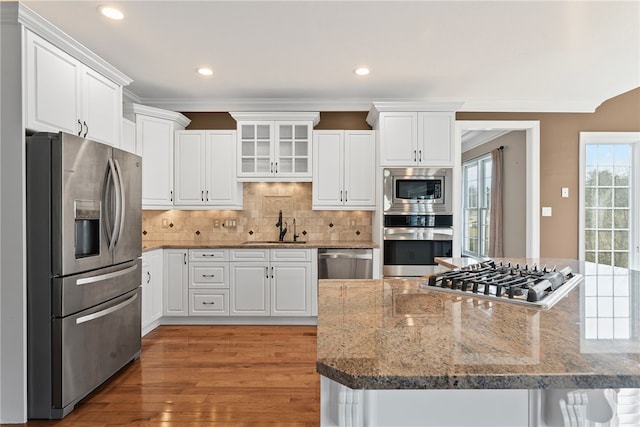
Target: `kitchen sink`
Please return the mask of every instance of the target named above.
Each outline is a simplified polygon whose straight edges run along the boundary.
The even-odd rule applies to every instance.
[[[308,242],[306,241],[288,241],[268,240],[261,241],[255,240],[257,241],[246,241],[242,243],[243,245],[254,244],[305,244]]]

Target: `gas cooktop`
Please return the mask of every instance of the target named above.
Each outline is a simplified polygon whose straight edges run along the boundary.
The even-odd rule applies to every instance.
[[[573,273],[569,266],[557,272],[556,266],[551,268],[525,265],[497,262],[493,260],[487,260],[482,262],[431,276],[428,280],[420,284],[421,288],[501,301],[546,309],[550,308],[573,289],[582,279],[582,275]]]

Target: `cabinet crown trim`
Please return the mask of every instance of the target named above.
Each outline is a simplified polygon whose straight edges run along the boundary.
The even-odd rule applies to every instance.
[[[320,112],[230,112],[229,114],[237,121],[312,121],[314,127],[320,122]]]
[[[372,127],[377,123],[380,112],[453,112],[458,110],[463,104],[463,102],[374,102],[366,118],[367,123]]]
[[[126,114],[140,114],[163,119],[172,120],[184,128],[190,124],[191,120],[182,114],[178,112],[171,111],[134,103],[130,104],[125,104],[122,111]]]
[[[30,31],[36,34],[82,63],[116,83],[123,86],[129,85],[133,80],[99,56],[61,30],[21,3],[18,3],[18,22]]]

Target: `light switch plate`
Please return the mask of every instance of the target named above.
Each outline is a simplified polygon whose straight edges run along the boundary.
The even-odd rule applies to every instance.
[[[542,216],[548,216],[548,217],[552,216],[552,208],[550,207],[542,207]]]
[[[563,199],[564,198],[568,198],[569,196],[569,188],[567,187],[562,187],[561,194]]]

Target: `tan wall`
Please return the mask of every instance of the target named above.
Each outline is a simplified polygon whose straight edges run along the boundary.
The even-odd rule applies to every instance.
[[[541,192],[540,205],[553,207],[553,217],[541,217],[541,257],[578,258],[578,237],[579,131],[640,131],[640,87],[606,101],[593,113],[570,114],[566,113],[457,113],[456,120],[540,120],[540,186]],[[561,198],[561,187],[569,187],[570,197],[565,199]]]
[[[526,239],[524,231],[526,227],[526,136],[524,131],[513,131],[463,153],[462,162],[487,154],[497,147],[503,146],[503,226],[503,244],[504,256],[518,258],[524,258],[526,254]]]
[[[366,117],[369,112],[321,112],[319,122],[315,129],[335,130],[337,129],[360,130],[370,130],[371,128],[366,122]],[[236,122],[230,114],[226,112],[182,112],[192,121],[187,128],[188,130],[225,129],[236,129]]]
[[[167,211],[142,211],[143,242],[151,240],[194,241],[242,242],[249,240],[277,240],[279,229],[275,227],[278,217],[278,211],[282,208],[284,220],[289,223],[289,230],[284,240],[292,240],[293,230],[292,219],[296,217],[297,231],[301,240],[312,241],[371,241],[371,212],[361,211],[311,211],[311,183],[243,183],[243,202],[244,209],[240,211],[171,210]],[[214,228],[214,220],[219,220],[221,225],[225,220],[236,220],[236,229],[223,227]],[[167,226],[163,228],[163,219],[167,221]]]

